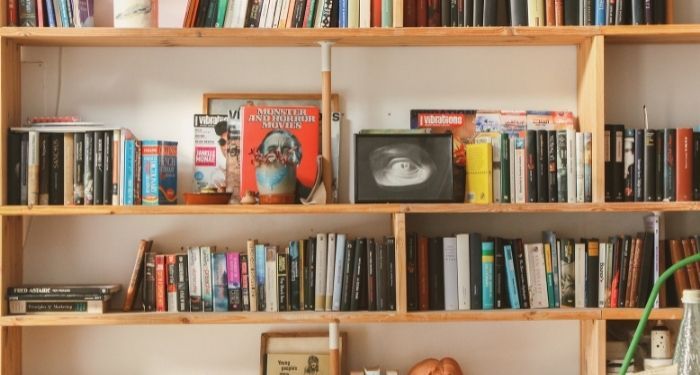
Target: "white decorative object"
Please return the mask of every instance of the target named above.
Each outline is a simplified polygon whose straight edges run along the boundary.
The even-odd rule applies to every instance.
[[[152,24],[153,14],[152,0],[113,0],[114,18],[114,27],[119,28],[145,28],[158,26]]]
[[[654,327],[651,331],[651,359],[668,359],[672,358],[671,343],[669,329],[662,325]]]

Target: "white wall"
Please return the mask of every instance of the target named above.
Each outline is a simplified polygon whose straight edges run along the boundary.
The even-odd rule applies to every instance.
[[[179,139],[179,192],[190,188],[192,115],[201,111],[203,92],[311,92],[320,90],[318,48],[63,48],[24,48],[23,53],[23,116],[52,114],[57,106],[59,70],[61,79],[59,114],[78,114],[85,119],[130,127],[142,138]],[[347,202],[352,195],[350,135],[362,128],[407,128],[410,108],[491,108],[576,110],[576,52],[574,47],[452,47],[448,48],[336,48],[333,52],[333,88],[340,94],[344,113],[341,198]],[[25,248],[25,282],[128,282],[137,240],[152,237],[158,250],[171,252],[190,244],[209,244],[241,250],[247,237],[263,238],[278,244],[319,231],[335,231],[378,236],[390,233],[389,215],[343,216],[201,216],[32,218]],[[325,329],[317,325],[221,326],[149,326],[61,328],[30,328],[23,331],[23,363],[26,374],[190,374],[257,373],[260,332]],[[578,322],[544,322],[397,324],[342,325],[349,332],[350,366],[379,364],[406,372],[411,364],[427,356],[453,356],[468,374],[576,374],[579,367]],[[673,123],[698,121],[695,77],[700,48],[693,46],[621,46],[606,50],[606,116],[610,120],[633,124],[640,101],[664,108],[650,112],[659,119],[673,119]],[[490,233],[538,239],[540,230],[554,228],[568,236],[607,236],[611,227],[629,232],[641,229],[641,215],[439,215],[409,217],[409,229],[442,236],[456,231],[481,230]],[[676,3],[697,17],[689,19],[699,22],[698,11],[690,0]],[[697,215],[682,215],[677,218],[691,231]],[[161,6],[161,14],[173,13],[180,0]],[[104,2],[97,21],[104,25],[110,16]],[[686,101],[666,100],[671,94]],[[174,17],[161,25],[181,22]],[[640,84],[642,75],[653,82]],[[658,73],[670,64],[667,74]],[[639,58],[628,63],[629,55]]]

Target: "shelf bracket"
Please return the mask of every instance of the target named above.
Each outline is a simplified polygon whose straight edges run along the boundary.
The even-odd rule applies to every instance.
[[[322,116],[322,137],[321,141],[322,147],[322,164],[323,182],[326,192],[326,203],[332,202],[332,160],[331,137],[331,95],[332,91],[331,80],[331,47],[334,43],[330,41],[320,41],[321,53],[322,106],[321,110]]]

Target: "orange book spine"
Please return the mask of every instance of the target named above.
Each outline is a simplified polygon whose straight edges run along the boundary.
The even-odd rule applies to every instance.
[[[637,307],[636,303],[639,291],[639,281],[641,264],[643,243],[642,239],[638,238],[634,240],[633,247],[633,254],[631,262],[628,292],[627,296],[628,300],[625,307]]]
[[[690,286],[691,289],[700,289],[700,281],[696,272],[695,271],[695,264],[690,264],[685,267],[687,272]],[[692,245],[689,239],[683,239],[681,242],[684,255],[682,256],[685,258],[693,255]]]
[[[686,269],[680,269],[674,273],[674,279],[678,300],[680,301],[684,289],[689,289],[689,283],[687,271]],[[683,251],[681,242],[678,240],[669,240],[670,248],[671,260],[673,264],[675,264],[683,259]]]
[[[165,279],[166,281],[165,272],[165,255],[155,255],[155,279],[156,283],[155,287],[156,307],[156,312],[166,312],[166,290]]]
[[[563,0],[554,0],[554,25],[557,26],[564,26],[564,4]]]
[[[555,26],[555,0],[545,0],[545,18],[546,26]]]

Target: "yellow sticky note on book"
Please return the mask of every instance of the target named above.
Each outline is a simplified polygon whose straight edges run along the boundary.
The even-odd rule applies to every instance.
[[[492,185],[492,145],[488,143],[478,143],[476,144],[468,144],[466,147],[466,170],[467,202],[474,203],[488,204],[493,202]]]

